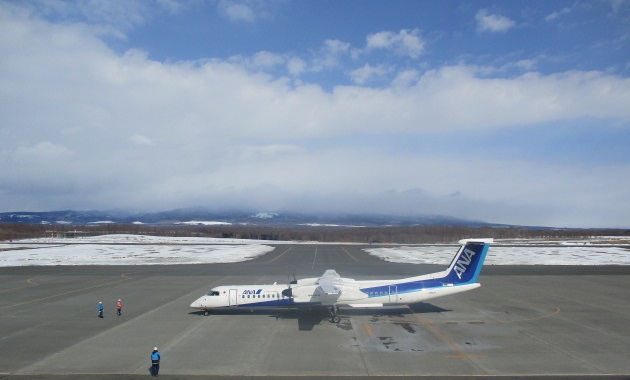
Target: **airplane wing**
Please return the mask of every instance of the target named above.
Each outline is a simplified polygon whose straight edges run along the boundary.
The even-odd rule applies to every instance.
[[[324,273],[316,282],[319,291],[328,295],[336,295],[341,293],[341,287],[337,285],[337,284],[341,278],[335,270],[329,269],[324,272]]]

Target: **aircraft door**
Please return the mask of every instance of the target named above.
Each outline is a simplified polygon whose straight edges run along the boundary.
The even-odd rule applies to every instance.
[[[237,290],[238,289],[230,289],[229,292],[229,304],[230,306],[234,306],[238,305]]]
[[[398,301],[397,288],[398,287],[394,285],[390,285],[389,288],[389,303],[397,303]]]

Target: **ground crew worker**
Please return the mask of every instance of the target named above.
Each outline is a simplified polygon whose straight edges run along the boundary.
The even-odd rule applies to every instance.
[[[117,315],[120,316],[121,314],[122,307],[122,303],[121,299],[118,299],[116,307],[117,311]]]
[[[161,357],[157,347],[154,347],[154,348],[150,356],[152,366],[151,367],[151,375],[154,376],[158,376],[159,370],[160,357]]]
[[[104,308],[102,302],[99,302],[98,307],[97,305],[98,314],[99,318],[103,318],[103,310]]]

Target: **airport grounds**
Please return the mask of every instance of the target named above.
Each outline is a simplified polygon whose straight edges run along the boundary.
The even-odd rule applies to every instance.
[[[492,237],[496,239],[539,239],[578,242],[598,236],[601,244],[613,244],[628,249],[630,243],[619,237],[630,236],[629,230],[544,229],[511,227],[425,226],[399,227],[271,227],[107,225],[103,226],[46,226],[0,225],[0,241],[65,235],[134,234],[264,240],[276,249],[258,258],[240,263],[188,265],[0,267],[0,379],[132,379],[149,376],[149,354],[156,345],[163,354],[160,377],[171,379],[341,379],[470,378],[516,379],[543,378],[630,379],[627,351],[630,334],[630,304],[626,301],[630,280],[630,266],[616,265],[548,266],[530,265],[486,266],[481,273],[479,289],[402,308],[341,310],[342,321],[335,325],[322,310],[253,310],[231,309],[217,311],[206,317],[189,307],[190,302],[214,286],[230,284],[259,284],[287,281],[289,273],[317,277],[326,269],[333,268],[344,277],[360,279],[387,279],[435,272],[444,269],[438,265],[389,263],[367,254],[364,249],[377,245],[402,244],[455,244],[459,239],[471,237]],[[105,319],[96,318],[97,300],[106,301]],[[115,316],[115,299],[124,298],[123,316]]]

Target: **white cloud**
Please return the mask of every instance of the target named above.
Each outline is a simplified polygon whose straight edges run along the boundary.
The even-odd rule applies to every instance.
[[[246,67],[251,70],[257,71],[260,70],[269,70],[286,64],[286,58],[279,54],[277,54],[267,51],[259,51],[248,57],[238,56],[230,57],[229,62]]]
[[[15,154],[18,160],[46,161],[64,159],[72,155],[70,150],[63,146],[52,143],[48,141],[44,141],[31,146],[21,146],[16,149]]]
[[[296,145],[284,144],[269,144],[271,145],[259,146],[234,146],[228,148],[228,155],[231,159],[246,160],[254,159],[254,160],[284,157],[299,154],[304,152],[304,148]]]
[[[496,14],[490,14],[487,9],[482,9],[477,12],[475,17],[477,24],[477,29],[480,31],[501,32],[505,32],[514,27],[516,22],[504,16]]]
[[[48,0],[50,1],[20,2],[20,7],[14,9],[19,12],[25,11],[36,16],[50,16],[71,22],[81,18],[94,25],[96,30],[100,30],[99,34],[113,35],[119,38],[124,38],[124,32],[146,23],[148,19],[159,13],[166,12],[172,14],[176,13],[185,8],[184,3],[176,0],[160,0],[153,2],[147,2],[140,0],[116,1],[90,0],[67,1],[59,0]],[[4,9],[11,7],[8,3]]]
[[[285,62],[284,58],[277,54],[272,53],[267,51],[263,51],[261,52],[255,53],[253,57],[253,61],[256,66],[271,67],[283,64]]]
[[[383,31],[367,36],[367,49],[384,49],[393,51],[397,54],[414,58],[418,58],[424,51],[425,44],[418,29],[410,30],[403,29],[396,33],[389,31]]]
[[[292,75],[299,75],[305,71],[306,67],[306,63],[303,59],[295,57],[292,58],[287,61],[287,68],[288,72]]]
[[[416,84],[420,76],[416,70],[405,70],[399,72],[396,76],[392,82],[392,86],[395,88],[403,87],[407,87]]]
[[[551,13],[545,17],[545,21],[551,21],[555,20],[564,15],[571,13],[573,9],[569,7],[566,7],[558,11],[555,11]]]
[[[226,16],[226,17],[232,21],[243,21],[250,22],[255,21],[256,17],[254,10],[248,5],[228,0],[221,0],[219,3],[219,8]]]
[[[317,54],[318,66],[292,56],[264,52],[242,59],[167,63],[153,61],[147,53],[136,49],[120,55],[106,46],[94,30],[85,25],[67,23],[57,25],[8,11],[0,5],[0,51],[9,53],[0,55],[0,113],[3,117],[0,188],[0,204],[15,207],[21,204],[47,209],[132,207],[137,208],[230,205],[259,206],[268,210],[284,208],[449,214],[506,223],[516,222],[549,225],[568,224],[565,215],[576,212],[571,224],[623,225],[630,211],[626,189],[630,187],[630,169],[624,163],[587,169],[577,166],[484,158],[483,151],[454,151],[447,144],[434,147],[434,153],[408,147],[400,152],[395,142],[419,136],[426,139],[466,131],[481,135],[486,131],[538,126],[579,119],[614,120],[624,127],[630,122],[630,79],[604,71],[571,71],[549,74],[530,72],[521,75],[492,77],[491,70],[466,65],[440,66],[425,72],[412,68],[396,73],[391,87],[331,86],[329,90],[313,84],[296,84],[283,77],[258,73],[250,67],[287,67],[293,75],[338,64],[355,53],[351,45],[339,40],[328,40]],[[410,57],[422,54],[420,35],[415,31],[371,35],[369,49],[402,49]],[[388,71],[390,66],[362,65],[353,74],[357,83],[364,83]],[[515,65],[531,71],[535,62],[524,60]],[[138,149],[138,144],[161,149]],[[448,196],[460,190],[461,197]]]
[[[137,145],[150,146],[154,145],[153,141],[149,138],[143,135],[139,134],[135,134],[129,137],[129,141]]]
[[[371,80],[379,78],[385,75],[389,70],[385,66],[381,65],[376,66],[372,66],[366,63],[364,66],[358,69],[351,71],[350,75],[354,83],[362,85]]]
[[[351,53],[351,44],[339,40],[327,39],[317,53],[311,63],[310,68],[313,71],[320,71],[338,66],[341,58]]]

